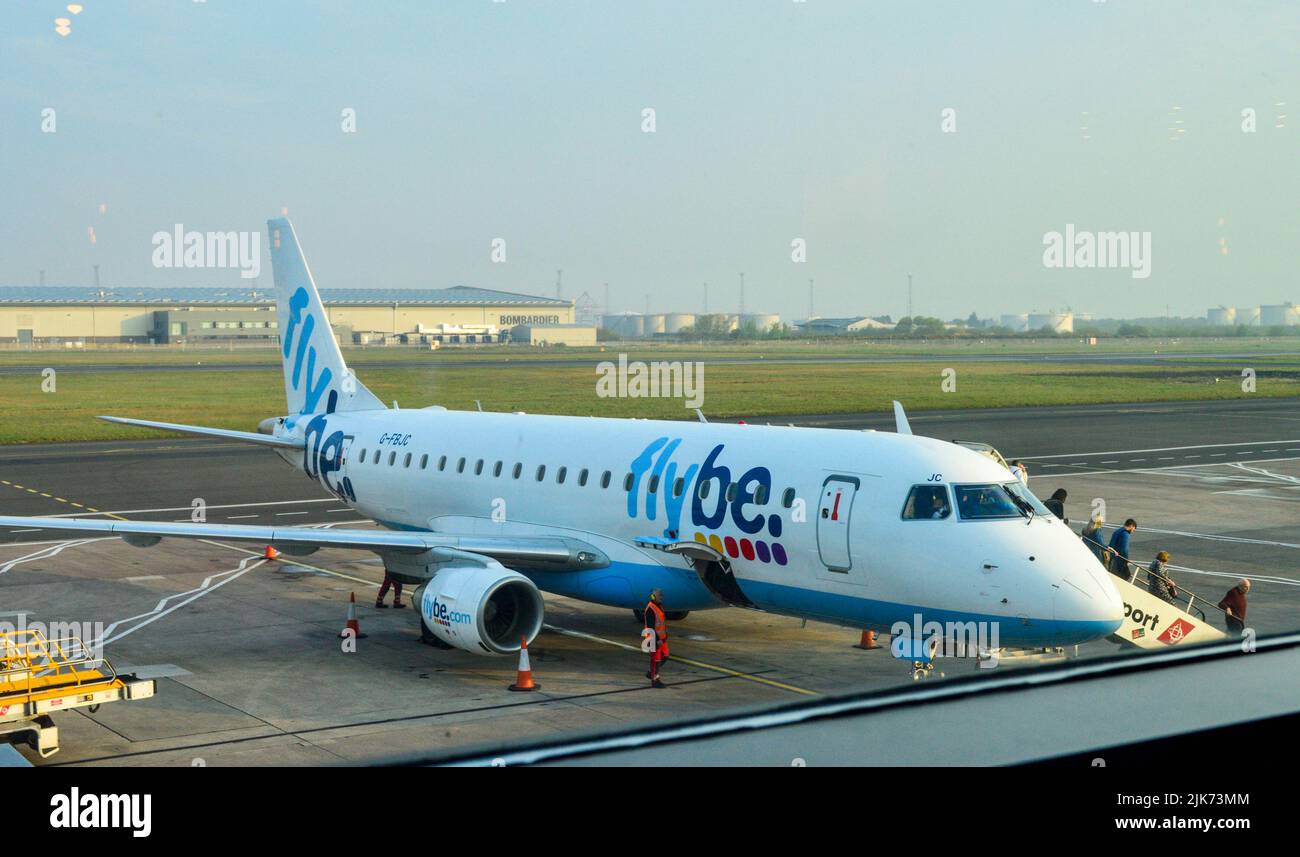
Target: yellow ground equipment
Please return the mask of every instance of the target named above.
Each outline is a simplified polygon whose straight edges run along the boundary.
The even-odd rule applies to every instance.
[[[57,729],[51,717],[52,713],[79,708],[89,708],[92,713],[104,702],[146,699],[155,695],[155,681],[119,675],[105,659],[95,657],[78,637],[70,637],[48,640],[41,631],[25,629],[0,634],[0,740],[24,740],[45,759],[59,750]]]

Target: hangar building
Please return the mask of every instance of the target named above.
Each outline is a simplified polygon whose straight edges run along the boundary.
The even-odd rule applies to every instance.
[[[278,334],[273,291],[230,288],[170,288],[0,287],[0,343],[190,343],[274,340]],[[408,341],[433,342],[496,342],[507,338],[514,327],[574,324],[573,301],[463,286],[441,289],[320,289],[331,325],[342,343]]]

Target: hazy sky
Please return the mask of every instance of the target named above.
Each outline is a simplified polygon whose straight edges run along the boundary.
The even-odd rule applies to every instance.
[[[462,284],[554,295],[556,269],[563,268],[565,297],[587,292],[600,304],[608,281],[614,310],[644,309],[700,311],[705,280],[712,310],[736,310],[739,272],[746,272],[747,309],[804,317],[813,278],[818,315],[905,313],[907,272],[914,273],[916,312],[944,317],[1065,308],[1105,315],[1203,314],[1207,305],[1298,302],[1300,110],[1300,3],[1111,1],[898,3],[765,0],[346,3],[83,0],[79,16],[57,1],[0,5],[0,283],[87,284],[97,262],[105,285],[246,285],[233,270],[154,269],[150,236],[179,222],[193,230],[265,230],[265,220],[287,206],[321,287],[439,287]],[[1069,223],[1081,230],[1151,232],[1151,277],[1134,280],[1127,269],[1047,269],[1042,236]],[[506,264],[490,260],[494,238],[506,239]],[[795,238],[807,241],[807,262],[790,261]],[[1257,133],[1241,131],[1245,108],[1257,111]],[[56,132],[42,133],[43,109],[55,108]],[[956,133],[940,128],[944,108],[956,110]],[[356,134],[340,128],[345,108],[356,110]],[[655,110],[655,133],[643,132],[643,108]],[[73,20],[69,37],[53,32],[60,16]],[[265,251],[260,285],[271,283]]]

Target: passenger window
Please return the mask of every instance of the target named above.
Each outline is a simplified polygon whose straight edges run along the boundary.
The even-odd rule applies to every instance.
[[[476,462],[474,472],[475,475],[481,475],[483,469],[484,463],[484,459],[478,459]]]
[[[412,453],[406,453],[404,457],[404,467],[409,468],[412,460]]]
[[[377,464],[380,463],[381,453],[382,455],[382,450],[376,448],[375,453],[373,459],[373,463]]]
[[[394,451],[389,454],[388,462],[389,466],[394,466],[396,459],[396,452]]]
[[[602,474],[601,483],[601,489],[607,489],[611,481],[612,476],[611,472],[607,470]]]
[[[792,508],[796,496],[796,492],[794,488],[787,488],[783,494],[782,504],[784,508]]]
[[[674,497],[680,497],[684,490],[684,478],[679,477],[674,481],[673,491],[672,493]]]
[[[466,458],[462,457],[458,459],[457,468],[457,473],[463,473],[465,468],[466,462]]]
[[[563,484],[566,478],[567,472],[567,467],[561,466],[557,471],[557,475],[556,480],[557,484]]]
[[[624,491],[631,492],[634,482],[634,473],[628,472],[625,477],[624,484]]]
[[[428,454],[422,454],[420,461],[420,469],[423,470],[427,469],[428,460],[429,458]]]
[[[444,455],[439,458],[437,466],[438,471],[444,471],[447,460],[447,456]]]
[[[727,502],[733,502],[735,499],[737,491],[737,487],[736,483],[731,483],[726,486],[725,498]]]
[[[588,478],[588,470],[585,468],[580,471],[578,479],[578,485],[583,488],[587,484]]]
[[[657,493],[659,482],[659,475],[652,475],[649,481],[649,485],[648,489],[649,493]]]
[[[544,480],[546,471],[546,467],[544,464],[538,466],[536,473],[536,481],[540,482]]]
[[[769,488],[765,485],[760,485],[755,489],[753,503],[756,505],[765,505],[768,499],[768,494]]]
[[[517,462],[514,466],[513,471],[513,479],[519,479],[521,475],[522,471],[522,464]]]
[[[697,493],[701,500],[707,499],[710,493],[712,480],[710,479],[700,481],[698,486]]]
[[[365,463],[367,459],[367,450],[363,448],[359,455],[359,460],[361,463]]]
[[[910,490],[903,508],[901,517],[905,520],[939,520],[949,517],[952,510],[946,486],[940,485],[916,485]]]
[[[493,476],[499,478],[502,472],[503,466],[503,462],[499,460],[495,462],[493,470]]]

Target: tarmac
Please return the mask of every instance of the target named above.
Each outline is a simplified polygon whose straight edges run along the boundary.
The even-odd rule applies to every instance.
[[[326,549],[300,560],[267,561],[245,548],[216,541],[169,541],[141,550],[114,539],[72,539],[40,531],[6,534],[0,546],[0,622],[71,622],[102,641],[115,668],[158,680],[156,698],[56,716],[63,748],[39,765],[275,765],[365,763],[507,747],[520,740],[673,720],[818,696],[912,684],[911,669],[882,650],[857,650],[855,630],[732,608],[697,612],[672,626],[674,658],[665,671],[667,690],[648,689],[636,623],[628,612],[547,595],[547,627],[529,649],[539,692],[510,693],[516,662],[420,645],[413,610],[374,610],[373,595],[383,570],[375,557]],[[1178,584],[1216,601],[1240,575],[1252,577],[1249,624],[1261,634],[1292,630],[1299,624],[1300,407],[1286,400],[916,413],[909,416],[917,434],[984,441],[1028,462],[1037,494],[1068,489],[1067,514],[1079,527],[1097,497],[1105,501],[1108,521],[1138,518],[1133,557],[1144,560],[1165,548]],[[188,521],[199,498],[209,522],[349,526],[369,525],[267,451],[200,440],[145,440],[0,448],[0,515],[95,515]],[[885,429],[893,420],[882,415],[825,415],[789,419],[797,423]],[[347,653],[338,638],[349,593],[356,592],[363,638]],[[1103,640],[1081,648],[1079,657],[1114,654],[1118,646]],[[971,661],[940,660],[946,676],[972,672]]]

